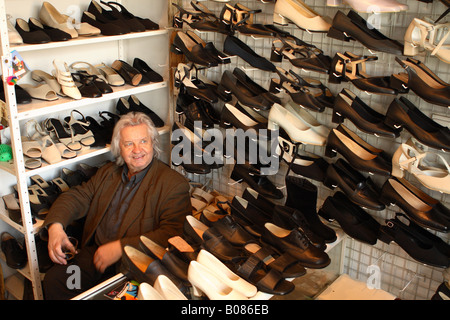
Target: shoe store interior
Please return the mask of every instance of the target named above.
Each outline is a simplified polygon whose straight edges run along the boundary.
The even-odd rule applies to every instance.
[[[450,0],[126,0],[115,2],[88,0],[43,1],[39,0],[0,0],[1,55],[0,126],[0,300],[47,300],[44,288],[46,273],[57,264],[49,255],[49,234],[45,220],[55,200],[72,189],[85,190],[99,170],[114,161],[114,127],[122,116],[134,111],[147,114],[159,134],[160,160],[188,181],[191,212],[186,212],[182,232],[169,237],[165,246],[141,234],[138,246],[122,246],[122,270],[73,296],[73,300],[450,300],[450,130]],[[73,281],[65,285],[78,289],[76,256],[81,254],[85,219],[80,218],[64,228],[73,249],[64,252],[68,267],[73,267]],[[181,155],[187,145],[192,152]]]

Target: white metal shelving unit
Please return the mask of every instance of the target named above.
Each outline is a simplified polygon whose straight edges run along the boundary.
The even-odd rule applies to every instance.
[[[115,103],[118,98],[137,95],[142,103],[150,108],[166,122],[166,126],[159,128],[160,135],[169,135],[171,108],[169,98],[168,78],[169,72],[167,17],[167,0],[147,1],[128,0],[117,1],[139,17],[148,18],[160,25],[160,30],[131,33],[118,36],[79,37],[68,41],[34,45],[27,44],[10,46],[7,29],[7,14],[11,14],[14,19],[19,18],[26,20],[30,17],[37,17],[43,1],[24,0],[19,3],[11,0],[0,0],[1,64],[11,135],[11,144],[13,151],[13,161],[0,164],[0,177],[9,177],[4,181],[10,181],[9,176],[15,176],[17,180],[10,184],[0,186],[0,195],[4,195],[12,192],[12,187],[16,184],[22,216],[23,225],[19,225],[10,219],[3,203],[0,207],[0,222],[6,222],[0,225],[0,231],[9,230],[23,234],[28,257],[28,265],[18,272],[32,282],[34,298],[39,300],[44,298],[41,283],[42,276],[40,273],[34,237],[41,227],[43,222],[38,220],[33,226],[28,193],[28,181],[30,176],[38,174],[46,180],[58,175],[59,170],[64,167],[74,167],[81,162],[100,162],[111,158],[109,148],[92,148],[74,158],[50,165],[43,162],[43,166],[37,169],[29,170],[25,168],[21,137],[24,135],[24,124],[31,119],[39,122],[48,117],[61,117],[68,116],[71,110],[81,110],[85,116],[98,114],[98,111],[110,111],[115,113]],[[113,92],[94,99],[84,98],[77,100],[62,98],[52,102],[35,100],[29,104],[16,104],[14,86],[6,85],[12,50],[17,50],[31,70],[38,69],[49,72],[53,59],[61,59],[69,64],[76,61],[85,61],[93,65],[103,62],[110,65],[116,58],[131,63],[136,56],[147,62],[153,69],[164,77],[165,82],[136,86],[113,87]],[[67,13],[76,8],[79,16],[74,18],[81,19],[81,14],[90,5],[90,0],[65,0],[51,3],[62,13]],[[32,83],[27,74],[19,83]],[[18,281],[12,281],[16,286]],[[0,259],[6,258],[1,254]]]

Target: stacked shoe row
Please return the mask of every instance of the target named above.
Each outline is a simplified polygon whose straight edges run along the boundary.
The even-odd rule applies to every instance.
[[[131,65],[122,60],[117,60],[113,62],[111,66],[103,63],[94,66],[88,62],[80,61],[75,62],[69,65],[65,62],[57,59],[53,61],[54,68],[51,75],[43,70],[33,70],[30,77],[39,84],[24,84],[15,86],[16,91],[20,90],[22,97],[17,99],[18,104],[30,103],[34,99],[50,101],[57,100],[60,96],[78,100],[82,98],[97,98],[109,93],[113,92],[113,87],[118,87],[128,84],[134,86],[165,81],[158,73],[151,69],[147,63],[141,59],[136,57]]]
[[[235,196],[231,201],[214,191],[205,191],[203,186],[191,187],[193,214],[186,217],[183,234],[169,239],[168,249],[164,249],[146,237],[140,237],[140,249],[130,247],[125,250],[125,259],[128,263],[130,273],[129,277],[153,286],[159,276],[164,275],[169,278],[186,298],[191,298],[189,289],[192,285],[194,295],[204,294],[209,300],[224,299],[250,299],[260,292],[278,295],[286,295],[296,287],[288,279],[303,276],[306,272],[305,267],[318,269],[326,267],[331,261],[325,252],[326,242],[333,242],[336,238],[335,232],[321,223],[316,212],[316,198],[312,197],[310,202],[312,211],[308,212],[309,217],[305,218],[300,211],[286,206],[276,205],[248,187],[242,197]],[[146,261],[145,267],[137,268],[138,261]],[[322,232],[320,237],[313,232]]]
[[[28,21],[17,17],[15,27],[7,20],[9,40],[11,44],[40,44],[57,41],[66,41],[83,36],[92,36],[105,35],[105,36],[126,34],[132,32],[140,32],[159,29],[159,25],[147,18],[142,18],[135,16],[125,8],[122,4],[115,2],[91,1],[86,11],[82,12],[81,22],[76,22],[73,18],[61,13],[49,2],[43,2],[39,12],[39,19],[30,17]]]
[[[61,193],[65,192],[71,188],[89,180],[93,176],[97,170],[97,167],[89,165],[85,163],[79,163],[74,171],[68,168],[62,168],[60,176],[55,178],[50,181],[47,181],[37,174],[30,177],[31,183],[28,187],[28,191],[32,218],[34,223],[36,219],[45,219],[47,213],[52,204]],[[22,224],[22,220],[20,206],[17,191],[16,189],[15,192],[2,197],[6,209],[11,220],[18,224]]]

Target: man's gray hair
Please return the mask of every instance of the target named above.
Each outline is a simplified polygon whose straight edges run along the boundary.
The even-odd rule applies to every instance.
[[[121,133],[123,128],[130,126],[135,126],[143,124],[147,125],[148,133],[152,141],[154,157],[159,157],[161,153],[159,138],[159,133],[153,122],[150,117],[145,114],[141,112],[130,112],[121,116],[121,117],[116,124],[113,132],[111,141],[111,145],[110,149],[112,154],[116,160],[116,164],[120,166],[124,164],[124,160],[121,155],[120,151],[120,147]]]

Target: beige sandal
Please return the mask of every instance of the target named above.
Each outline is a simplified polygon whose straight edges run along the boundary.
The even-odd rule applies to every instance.
[[[56,93],[57,94],[61,96],[65,94],[62,93],[61,85],[60,85],[55,77],[41,70],[33,70],[31,73],[31,78],[35,81],[41,83],[45,83],[49,85]]]
[[[53,101],[58,99],[56,92],[52,89],[50,85],[43,83],[44,84],[39,84],[35,86],[34,86],[30,84],[22,84],[21,87],[28,92],[31,97],[35,99],[50,101]]]
[[[103,63],[100,64],[95,66],[98,70],[104,77],[109,85],[114,86],[122,86],[125,84],[125,80],[112,68]]]

